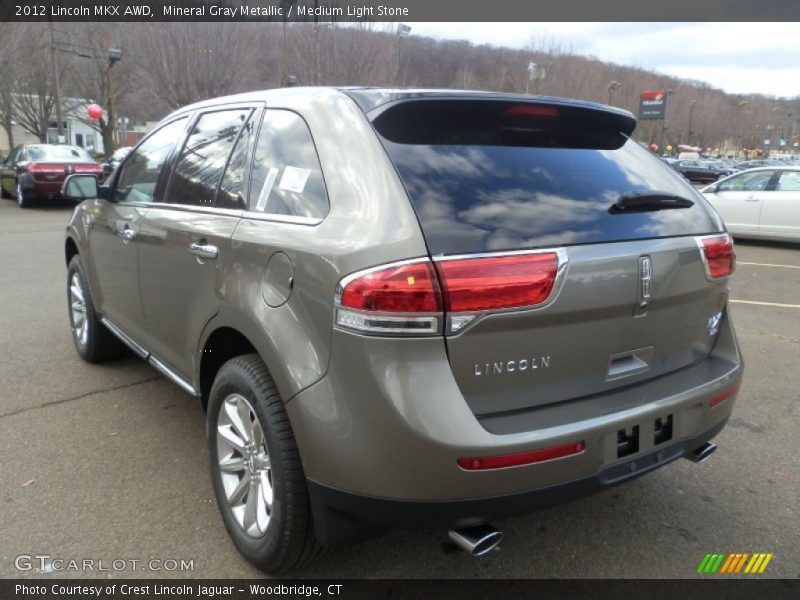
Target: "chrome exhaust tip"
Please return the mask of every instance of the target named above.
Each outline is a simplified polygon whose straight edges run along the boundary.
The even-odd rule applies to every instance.
[[[502,532],[489,524],[452,530],[451,529],[448,533],[450,539],[457,547],[475,557],[484,555],[496,547],[502,537]]]
[[[716,451],[717,447],[716,445],[710,442],[706,442],[706,443],[697,448],[686,453],[685,457],[696,463],[701,463],[705,461]]]

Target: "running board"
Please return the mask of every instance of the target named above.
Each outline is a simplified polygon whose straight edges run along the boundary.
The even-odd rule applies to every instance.
[[[101,322],[116,336],[138,356],[146,361],[152,366],[162,373],[165,377],[180,387],[189,394],[199,398],[199,393],[194,386],[174,371],[144,347],[131,338],[105,317],[100,317]]]

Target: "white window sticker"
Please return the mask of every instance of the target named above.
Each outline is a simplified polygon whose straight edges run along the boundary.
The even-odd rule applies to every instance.
[[[274,168],[270,168],[261,190],[256,206],[256,211],[265,211],[269,197],[278,173],[278,169],[273,167]]]
[[[310,170],[290,166],[286,166],[280,181],[279,186],[280,189],[293,192],[302,193],[305,187],[307,181],[310,174]]]

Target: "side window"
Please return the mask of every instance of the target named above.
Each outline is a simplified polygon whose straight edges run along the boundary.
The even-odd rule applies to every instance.
[[[257,121],[256,116],[251,116],[242,129],[224,173],[216,199],[216,206],[221,208],[238,209],[246,208],[245,201],[246,195],[246,183],[248,159],[255,137]]]
[[[121,171],[117,179],[114,201],[122,203],[149,203],[153,201],[157,184],[164,165],[177,143],[181,140],[187,121],[185,117],[165,125],[150,136],[135,150],[126,159],[121,166]]]
[[[733,177],[720,184],[719,192],[732,191],[761,191],[765,189],[773,175],[773,171],[758,171],[749,173],[746,172],[735,177]]]
[[[776,190],[781,191],[800,192],[800,171],[785,171],[781,173]]]
[[[234,145],[242,127],[249,117],[252,109],[244,109],[216,111],[203,114],[192,128],[174,170],[165,201],[171,203],[205,207],[214,206],[216,192]]]
[[[310,131],[304,120],[297,114],[287,110],[267,109],[255,148],[249,199],[250,210],[271,214],[319,218],[324,217],[328,211],[328,200],[320,164]]]

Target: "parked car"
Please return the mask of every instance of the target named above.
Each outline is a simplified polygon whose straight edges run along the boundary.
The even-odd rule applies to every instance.
[[[699,160],[685,160],[678,163],[673,167],[691,182],[706,183],[714,181],[728,174],[730,170],[727,168],[723,168],[716,166],[709,161]]]
[[[722,160],[716,159],[705,161],[709,166],[717,170],[720,174],[720,176],[729,176],[740,171],[733,165],[726,164],[726,162]]]
[[[78,355],[93,363],[119,356],[123,343],[203,404],[213,486],[223,521],[241,554],[268,573],[286,572],[317,556],[322,547],[352,542],[390,527],[442,528],[461,547],[477,555],[489,551],[501,536],[491,521],[621,483],[684,456],[700,463],[716,448],[708,441],[725,427],[744,369],[727,310],[728,282],[736,262],[731,239],[705,199],[629,137],[637,123],[629,112],[587,102],[495,93],[347,88],[288,88],[205,101],[172,113],[126,157],[105,186],[89,175],[73,175],[65,182],[65,195],[84,199],[67,226],[65,245],[70,326]]]
[[[760,159],[756,160],[751,160],[739,162],[737,166],[739,170],[744,170],[761,167],[780,166],[778,162],[767,159]]]
[[[729,232],[738,238],[773,239],[787,241],[800,241],[800,167],[762,167],[751,169],[729,177],[703,189],[702,193],[722,217]]]
[[[89,173],[97,176],[102,181],[102,168],[84,149],[76,146],[39,144],[17,146],[0,166],[0,188],[3,198],[15,197],[21,208],[30,208],[37,200],[58,198],[65,178],[71,173]]]
[[[129,146],[124,146],[126,147],[121,147],[116,150],[109,159],[107,163],[103,165],[104,169],[104,172],[109,173],[115,169],[130,152],[134,148]]]

